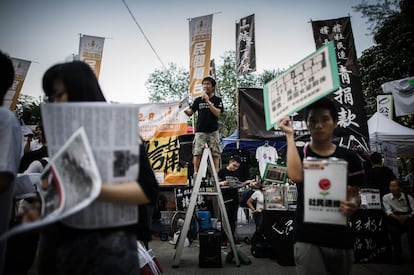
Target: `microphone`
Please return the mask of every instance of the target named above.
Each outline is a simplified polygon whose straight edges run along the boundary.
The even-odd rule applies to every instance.
[[[203,93],[202,96],[201,96],[203,101],[205,101],[204,96],[206,93],[207,95],[207,89],[203,89]]]

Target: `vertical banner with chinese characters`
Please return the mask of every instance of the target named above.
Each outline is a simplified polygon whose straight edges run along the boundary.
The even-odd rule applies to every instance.
[[[387,117],[392,120],[393,118],[393,100],[392,95],[378,95],[377,98],[377,112]]]
[[[13,84],[7,92],[4,98],[3,106],[10,109],[12,111],[14,111],[24,82],[29,68],[31,63],[31,61],[24,60],[16,58],[11,58],[13,64],[14,70],[15,71]]]
[[[256,71],[255,41],[255,27],[254,29],[255,19],[254,14],[240,19],[240,22],[236,23],[236,63],[237,75],[239,76],[247,74]]]
[[[79,60],[89,64],[94,72],[96,77],[99,78],[100,69],[101,65],[102,57],[104,42],[105,38],[101,37],[91,36],[85,35],[81,35],[80,39],[79,52]]]
[[[179,108],[179,102],[172,102],[170,103],[151,103],[139,105],[139,125],[140,135],[146,142],[146,149],[149,160],[157,178],[158,182],[162,185],[182,185],[187,184],[187,168],[179,166],[179,157],[178,136],[187,134],[187,117],[183,111],[185,107]]]
[[[312,21],[312,27],[315,42],[317,49],[330,41],[334,41],[336,55],[338,63],[338,67],[340,82],[340,88],[329,96],[336,101],[338,108],[338,130],[335,134],[339,136],[348,136],[352,135],[356,137],[360,143],[367,144],[368,132],[367,120],[364,109],[364,100],[361,87],[361,82],[357,65],[357,58],[353,35],[351,26],[350,17],[345,17],[336,19],[317,21]]]
[[[195,18],[191,18],[189,22],[190,44],[190,91],[190,95],[194,98],[199,96],[203,93],[202,80],[204,77],[209,75],[210,69],[211,40],[212,32],[212,24],[213,14]]]

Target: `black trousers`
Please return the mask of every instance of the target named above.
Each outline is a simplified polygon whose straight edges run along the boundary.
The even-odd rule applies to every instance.
[[[388,217],[387,224],[387,226],[390,237],[393,252],[393,256],[397,257],[401,257],[402,252],[401,237],[402,233],[406,232],[410,248],[414,258],[414,218],[412,217],[409,219],[403,224],[402,224],[398,222],[394,219],[390,217]]]

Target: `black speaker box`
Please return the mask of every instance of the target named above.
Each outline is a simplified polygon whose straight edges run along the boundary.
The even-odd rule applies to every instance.
[[[204,267],[208,268],[213,267],[222,267],[221,250],[221,246],[220,242],[221,234],[219,231],[213,230],[208,230],[199,232],[199,247],[200,251],[199,256],[199,267]]]
[[[178,136],[178,140],[180,145],[179,150],[179,161],[182,166],[184,166],[189,163],[192,163],[192,156],[193,158],[192,151],[192,143],[194,138],[194,134],[186,134],[188,135],[184,135]]]

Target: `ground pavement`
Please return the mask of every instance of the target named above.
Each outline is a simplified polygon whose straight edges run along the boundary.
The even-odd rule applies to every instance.
[[[196,239],[190,246],[183,249],[183,253],[178,268],[173,268],[173,259],[175,251],[174,246],[167,241],[162,241],[155,236],[149,244],[149,248],[153,250],[163,270],[163,274],[169,274],[184,275],[195,274],[199,275],[206,274],[210,275],[233,274],[231,275],[240,274],[269,274],[292,275],[296,274],[295,266],[281,266],[274,259],[264,258],[255,258],[250,251],[250,245],[243,242],[236,246],[253,262],[249,265],[241,265],[238,267],[233,263],[228,263],[225,261],[227,253],[230,251],[230,247],[221,249],[223,267],[219,268],[201,268],[198,266],[199,250],[199,244]],[[404,263],[400,265],[382,264],[354,264],[352,275],[410,275],[414,274],[414,263],[409,263],[411,254],[405,246]],[[252,236],[255,229],[254,223],[249,223],[242,217],[238,223],[237,232],[241,240],[248,236]]]

